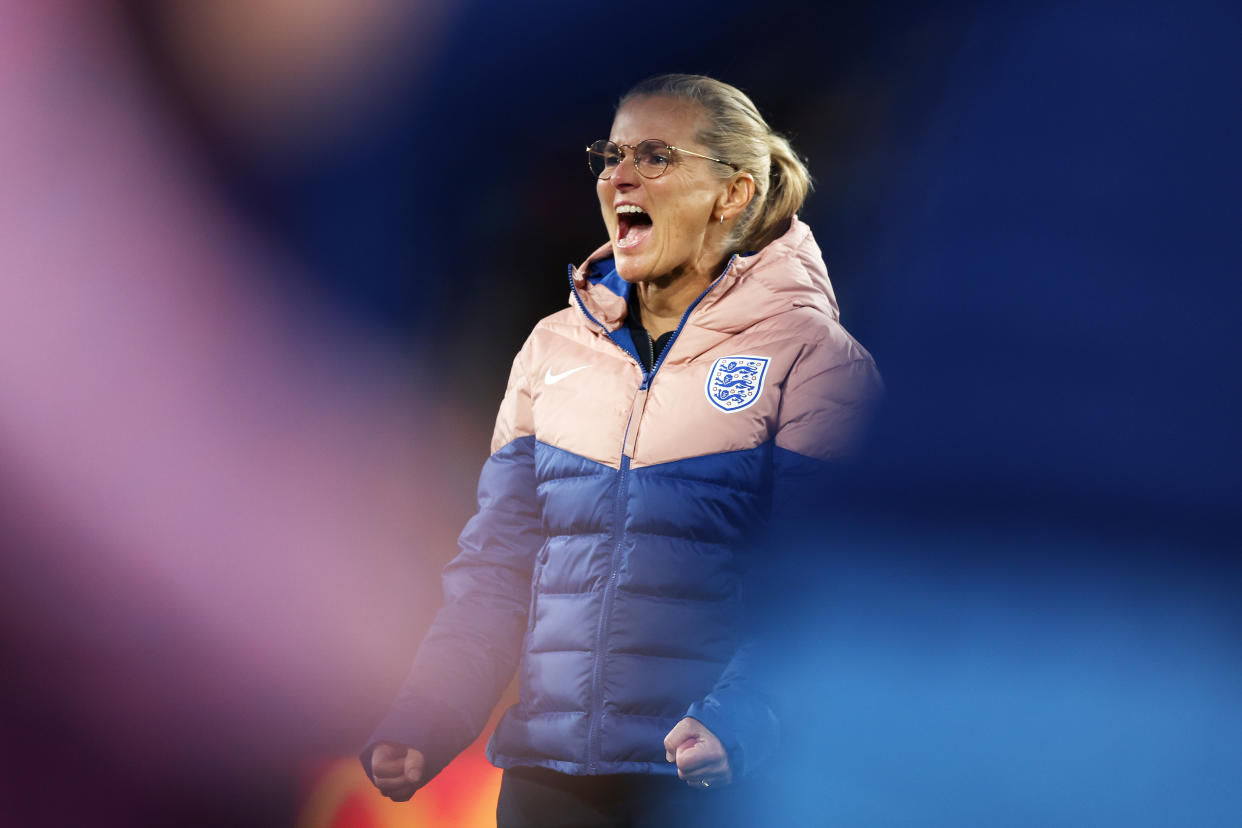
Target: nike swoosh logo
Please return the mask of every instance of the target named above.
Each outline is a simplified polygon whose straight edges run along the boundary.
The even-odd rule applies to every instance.
[[[546,385],[552,385],[557,383],[571,375],[588,367],[583,365],[558,374],[553,374],[549,368],[545,373],[544,381]]]

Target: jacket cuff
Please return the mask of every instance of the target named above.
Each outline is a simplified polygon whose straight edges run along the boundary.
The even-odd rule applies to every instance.
[[[405,745],[423,753],[425,761],[423,784],[428,782],[448,765],[464,747],[457,744],[459,740],[452,734],[446,732],[446,723],[454,721],[458,715],[450,709],[428,698],[403,693],[400,703],[394,705],[372,734],[360,754],[360,759],[368,778],[372,776],[371,757],[376,745],[381,742],[391,742]]]
[[[748,776],[775,754],[780,739],[778,719],[770,707],[761,700],[752,695],[733,688],[718,689],[702,700],[691,705],[685,715],[699,721],[719,739],[726,750],[732,775],[736,781]]]

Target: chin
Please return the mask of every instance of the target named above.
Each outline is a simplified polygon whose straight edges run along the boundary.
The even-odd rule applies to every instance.
[[[616,267],[617,274],[624,280],[631,283],[636,283],[648,280],[652,277],[649,267],[644,267],[641,263],[631,261],[627,262],[614,254],[614,263]]]

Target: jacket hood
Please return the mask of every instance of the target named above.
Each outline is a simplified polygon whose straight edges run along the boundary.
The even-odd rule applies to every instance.
[[[685,326],[723,334],[733,334],[769,317],[800,307],[813,308],[838,321],[839,309],[822,254],[808,226],[795,216],[785,234],[752,255],[735,255],[695,308]],[[575,291],[570,294],[570,305],[577,305],[574,293],[581,298],[583,310],[610,331],[621,326],[627,312],[627,299],[630,287],[611,267],[612,247],[610,243],[600,247],[580,266],[571,270]]]

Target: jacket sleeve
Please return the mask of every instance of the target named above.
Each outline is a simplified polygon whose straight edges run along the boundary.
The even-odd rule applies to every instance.
[[[799,356],[785,382],[774,440],[771,485],[772,503],[769,530],[761,541],[761,557],[747,578],[749,634],[742,642],[709,695],[691,705],[685,715],[699,720],[720,739],[729,756],[730,768],[736,780],[750,775],[774,755],[780,742],[780,699],[778,675],[789,666],[782,663],[781,642],[790,639],[788,624],[797,622],[787,612],[791,590],[797,589],[796,556],[789,551],[823,508],[823,500],[842,464],[854,458],[870,416],[884,389],[871,356],[850,339],[843,362],[840,348],[811,345]]]
[[[528,378],[524,369],[525,349],[514,360],[508,387],[498,415],[490,456],[485,463],[478,483],[478,510],[459,536],[460,553],[443,570],[444,603],[417,652],[412,667],[387,717],[377,727],[361,757],[369,776],[370,755],[376,743],[387,740],[419,749],[426,756],[427,779],[441,770],[478,736],[515,670],[528,617],[533,562],[544,538],[536,494],[533,426]]]

